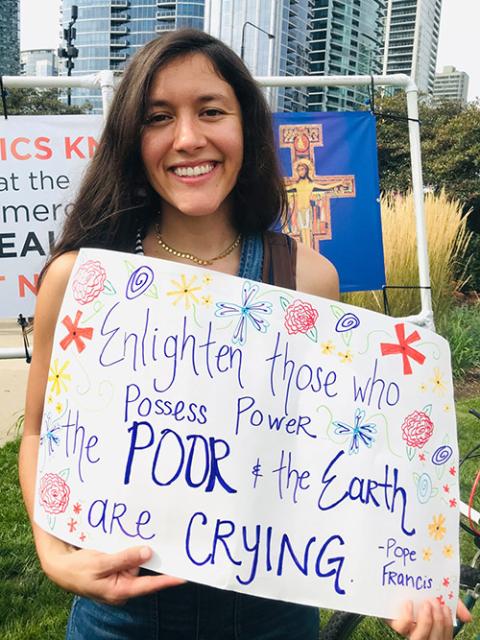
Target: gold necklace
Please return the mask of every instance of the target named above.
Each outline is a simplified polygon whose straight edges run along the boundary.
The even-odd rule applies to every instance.
[[[214,262],[226,257],[232,253],[240,243],[242,237],[240,233],[231,245],[225,250],[218,255],[209,259],[202,259],[190,253],[178,251],[164,242],[160,233],[159,224],[155,228],[157,241],[160,247],[167,252],[176,257],[188,260],[202,266],[207,266],[213,264]]]

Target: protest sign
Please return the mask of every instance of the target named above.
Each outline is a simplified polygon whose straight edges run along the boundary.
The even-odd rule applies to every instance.
[[[400,603],[410,598],[417,602],[433,595],[454,609],[458,590],[458,458],[448,344],[440,337],[423,328],[348,305],[183,264],[117,252],[89,249],[80,252],[68,285],[55,334],[41,433],[34,520],[45,530],[76,546],[111,552],[136,544],[149,544],[155,552],[147,567],[193,581],[278,599],[390,617],[397,615]]]
[[[13,116],[1,121],[0,132],[0,317],[15,317],[20,313],[29,316],[33,314],[38,276],[66,214],[82,173],[95,150],[102,121],[102,116],[74,115],[58,116]]]

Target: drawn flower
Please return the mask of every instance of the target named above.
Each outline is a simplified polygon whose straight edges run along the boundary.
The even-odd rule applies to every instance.
[[[452,558],[454,554],[454,550],[451,544],[446,544],[448,545],[445,545],[442,551],[443,555],[447,558]]]
[[[455,498],[451,498],[453,499],[449,499],[449,504],[450,508],[455,508],[457,506],[457,502]]]
[[[180,278],[181,282],[173,280],[170,282],[178,288],[167,292],[167,296],[175,296],[176,298],[173,303],[174,307],[180,300],[183,300],[186,310],[190,309],[191,302],[198,303],[199,301],[194,292],[200,291],[203,287],[199,286],[193,286],[198,276],[192,276],[191,280],[187,283],[186,277],[183,273]]]
[[[444,484],[446,485],[443,485],[443,489],[445,493],[449,493],[450,489],[449,485],[448,484]]]
[[[448,597],[450,600],[453,599],[454,595],[455,594],[451,591],[448,593]]]
[[[351,363],[353,359],[352,353],[348,350],[345,352],[338,352],[338,354],[342,363]]]
[[[201,297],[201,303],[205,306],[209,307],[212,305],[213,301],[212,296],[210,295],[205,295]]]
[[[56,393],[57,396],[60,395],[61,391],[67,391],[68,388],[66,382],[71,380],[71,375],[65,372],[66,369],[70,363],[68,359],[60,368],[59,366],[57,357],[54,360],[53,366],[50,366],[50,374],[47,381],[52,383],[50,390],[51,393]]]
[[[427,385],[428,384],[423,383],[419,385],[419,390],[422,392],[426,392],[428,388]]]
[[[73,505],[73,509],[74,513],[78,515],[81,512],[82,508],[81,504],[77,502]]]
[[[40,479],[40,502],[46,512],[52,514],[59,514],[65,512],[68,505],[70,493],[70,489],[64,480],[60,475],[52,473],[47,473]]]
[[[402,436],[409,446],[414,447],[422,448],[430,438],[434,429],[434,425],[427,414],[422,411],[415,411],[406,417],[402,425]]]
[[[42,446],[47,442],[48,452],[50,454],[52,454],[54,450],[54,447],[60,445],[60,438],[55,432],[59,431],[62,428],[59,426],[55,426],[51,424],[51,418],[50,414],[46,414],[46,430],[44,434],[40,438],[40,445]]]
[[[83,531],[79,537],[80,541],[83,542],[86,538],[86,536],[84,532]]]
[[[445,404],[443,408],[444,412],[450,412],[451,410],[451,406],[449,404]]]
[[[67,524],[70,533],[76,531],[76,527],[78,523],[77,521],[72,518],[70,518],[70,520]]]
[[[367,448],[371,448],[375,440],[374,436],[372,435],[377,433],[376,424],[361,424],[365,416],[365,411],[357,408],[354,418],[354,427],[339,421],[334,421],[335,428],[334,433],[337,435],[343,435],[347,434],[352,435],[348,452],[349,455],[358,453],[362,442]]]
[[[442,375],[439,368],[435,368],[434,371],[434,375],[432,379],[433,389],[433,391],[439,394],[439,395],[443,395],[445,393],[446,389],[442,376]]]
[[[447,577],[442,580],[442,584],[444,587],[448,587],[450,585],[450,581],[448,577]]]
[[[63,407],[62,403],[58,402],[57,402],[55,406],[55,410],[59,415],[62,412],[63,408]]]
[[[442,595],[437,596],[436,598],[440,604],[441,605],[443,606],[445,603],[445,601]]]
[[[202,281],[204,285],[208,285],[211,284],[212,280],[212,276],[208,274],[202,278]]]
[[[422,353],[412,347],[411,344],[420,340],[420,335],[418,331],[413,331],[410,335],[406,336],[406,326],[402,323],[395,325],[395,331],[397,335],[398,343],[380,343],[381,352],[383,356],[387,355],[398,354],[402,356],[403,370],[404,375],[411,375],[413,370],[411,365],[410,358],[422,366],[426,358]]]
[[[421,462],[425,462],[426,458],[425,454],[423,453],[419,453],[418,457]]]
[[[453,465],[451,468],[450,466],[449,472],[451,476],[455,476],[456,474],[456,469]]]
[[[321,348],[322,354],[326,355],[330,355],[335,352],[335,346],[332,341],[328,341],[321,344]]]
[[[67,335],[60,341],[60,345],[63,350],[66,350],[73,341],[78,351],[80,354],[85,348],[85,344],[84,339],[92,340],[93,328],[91,327],[78,327],[82,315],[82,311],[78,310],[74,321],[67,315],[63,318],[62,322],[68,331]]]
[[[248,320],[252,324],[255,329],[261,333],[266,333],[269,326],[269,322],[260,316],[272,313],[272,303],[263,301],[253,302],[254,299],[259,290],[259,286],[248,282],[244,282],[241,295],[242,301],[241,306],[235,303],[225,302],[217,303],[217,309],[214,316],[221,317],[238,317],[239,319],[232,338],[232,342],[241,346],[245,345],[247,334],[247,328]]]
[[[284,320],[285,327],[289,334],[306,333],[314,328],[316,321],[318,318],[318,311],[308,302],[297,299],[287,307]]]
[[[424,561],[430,561],[432,556],[432,552],[431,548],[424,548],[422,552],[422,556]]]
[[[428,533],[433,539],[437,541],[442,539],[445,535],[446,531],[446,527],[444,526],[445,522],[445,517],[441,514],[437,516],[434,516],[432,522],[428,526]]]
[[[74,299],[81,304],[87,304],[91,302],[100,295],[104,288],[104,284],[106,279],[106,271],[98,260],[87,260],[77,271],[74,277],[72,286]]]

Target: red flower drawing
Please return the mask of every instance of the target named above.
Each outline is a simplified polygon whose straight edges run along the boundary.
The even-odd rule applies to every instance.
[[[421,411],[415,411],[406,417],[402,425],[402,436],[409,446],[422,448],[432,435],[434,429],[434,425],[427,414]]]
[[[99,261],[95,260],[88,260],[77,271],[74,278],[72,287],[75,300],[81,304],[87,304],[93,301],[102,292],[106,278],[106,274],[105,270]]]
[[[59,474],[47,473],[40,479],[40,502],[47,513],[54,514],[64,513],[68,505],[70,493],[70,488]]]
[[[422,365],[425,360],[425,356],[420,352],[412,347],[411,348],[411,343],[416,342],[421,339],[418,331],[414,331],[408,336],[406,336],[405,325],[400,323],[395,326],[396,335],[397,333],[398,344],[386,343],[381,343],[380,346],[382,355],[402,354],[403,370],[404,375],[408,375],[412,374],[412,369],[410,361],[410,358]]]
[[[318,317],[318,311],[308,302],[302,301],[297,299],[287,307],[285,318],[285,326],[289,334],[306,333],[313,328]]]
[[[93,334],[93,327],[84,327],[80,328],[78,325],[82,316],[82,312],[78,310],[74,321],[72,321],[71,317],[67,315],[62,321],[62,322],[69,332],[60,342],[61,349],[66,350],[71,343],[74,342],[78,352],[81,353],[85,348],[84,338],[90,340]]]

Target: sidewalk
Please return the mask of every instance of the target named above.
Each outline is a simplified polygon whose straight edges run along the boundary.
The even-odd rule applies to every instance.
[[[24,359],[0,359],[0,447],[10,440],[16,437],[15,421],[23,414],[27,377],[29,366]],[[0,348],[23,348],[23,342],[20,327],[14,322],[0,321]]]

